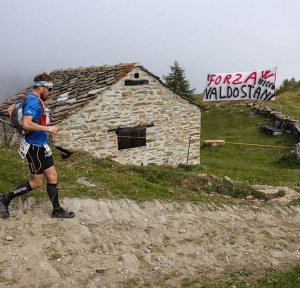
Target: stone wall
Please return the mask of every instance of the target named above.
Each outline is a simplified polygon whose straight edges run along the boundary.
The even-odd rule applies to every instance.
[[[9,146],[12,145],[18,141],[17,133],[15,133],[14,129],[8,125],[0,121],[0,144],[7,145]],[[7,122],[10,122],[10,119],[6,117],[1,116],[0,119],[1,119]]]
[[[297,140],[300,141],[300,121],[294,118],[283,114],[282,113],[268,107],[253,105],[252,110],[256,113],[260,114],[272,119],[274,123],[278,120],[279,121],[284,123],[284,125],[283,126],[285,130],[290,132],[290,133],[294,134]]]
[[[159,165],[179,163],[186,164],[188,158],[188,164],[200,164],[200,121],[201,115],[199,107],[190,103],[164,86],[156,79],[137,66],[128,75],[106,90],[98,92],[99,96],[74,114],[66,118],[59,124],[61,131],[56,137],[56,143],[70,149],[86,151],[100,158],[110,157],[121,163],[144,164],[154,163]],[[118,149],[116,132],[108,130],[154,124],[153,127],[146,128],[146,146],[120,150]],[[135,72],[139,74],[139,79],[149,81],[149,85],[125,86],[125,79],[137,80],[134,76]]]

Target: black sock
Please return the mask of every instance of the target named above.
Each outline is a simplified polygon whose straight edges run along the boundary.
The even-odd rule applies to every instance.
[[[61,207],[60,206],[58,199],[58,191],[57,184],[51,184],[47,183],[47,192],[53,207],[53,209],[57,209]]]
[[[16,187],[13,191],[8,193],[4,195],[3,196],[3,201],[5,204],[9,204],[11,200],[18,196],[20,196],[26,194],[28,192],[33,190],[30,185],[29,182],[25,182],[27,183],[22,183]]]

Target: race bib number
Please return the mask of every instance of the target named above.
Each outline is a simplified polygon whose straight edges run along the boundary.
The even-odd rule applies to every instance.
[[[30,146],[31,145],[27,143],[24,138],[23,138],[20,144],[18,152],[20,156],[24,159],[26,157],[28,150]]]
[[[45,156],[48,157],[52,155],[52,152],[48,144],[45,144],[43,145],[45,149]]]

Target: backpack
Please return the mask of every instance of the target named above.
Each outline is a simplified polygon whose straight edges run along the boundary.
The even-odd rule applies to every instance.
[[[24,136],[28,135],[34,131],[30,131],[23,129],[23,108],[27,98],[24,94],[24,97],[21,99],[17,100],[17,101],[12,109],[10,116],[10,119],[11,123],[16,129],[19,134],[24,137]],[[44,111],[45,110],[44,105],[41,99],[38,100],[40,100],[40,104],[42,108],[43,112],[41,117],[42,119]],[[41,122],[41,118],[40,120],[39,123]]]
[[[28,135],[30,132],[23,129],[22,125],[23,119],[23,107],[25,103],[26,97],[24,97],[20,100],[19,100],[15,103],[10,116],[10,120],[11,124],[15,127],[18,133],[22,136]]]

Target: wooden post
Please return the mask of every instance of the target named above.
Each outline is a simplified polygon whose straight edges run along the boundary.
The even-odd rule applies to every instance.
[[[300,143],[296,143],[298,144],[295,144],[294,152],[296,156],[297,159],[300,159]]]
[[[191,139],[191,135],[189,135],[189,140],[188,149],[187,158],[186,165],[188,165],[189,156],[190,146]]]

